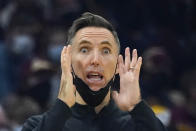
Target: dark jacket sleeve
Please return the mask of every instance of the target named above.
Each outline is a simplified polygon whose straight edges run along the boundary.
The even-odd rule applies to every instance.
[[[140,102],[140,103],[136,105],[134,109],[130,112],[131,116],[132,116],[133,124],[135,131],[167,131],[167,130],[161,122],[155,115],[154,113],[148,105],[143,101]]]
[[[24,124],[22,130],[23,131],[62,131],[66,121],[67,120],[69,119],[71,115],[71,111],[69,107],[63,102],[61,100],[57,99],[54,105],[51,109],[43,114],[44,115],[30,117]]]

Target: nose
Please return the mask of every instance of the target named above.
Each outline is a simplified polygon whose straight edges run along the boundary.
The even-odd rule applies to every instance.
[[[100,63],[100,55],[98,51],[94,51],[92,55],[91,64],[95,66],[98,66]]]

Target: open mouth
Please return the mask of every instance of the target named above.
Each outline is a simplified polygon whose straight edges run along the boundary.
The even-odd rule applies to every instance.
[[[100,85],[101,84],[102,85],[104,81],[104,78],[102,74],[98,72],[89,72],[88,71],[87,76],[86,78],[88,79],[86,79],[89,84],[96,85]]]
[[[88,73],[87,76],[88,80],[89,79],[97,81],[96,80],[98,81],[103,79],[103,76],[101,74],[97,73]]]
[[[91,89],[91,90],[96,91],[100,90],[100,88],[103,88],[105,84],[105,81],[104,76],[99,72],[91,71],[87,73],[86,77],[86,81],[88,85]]]

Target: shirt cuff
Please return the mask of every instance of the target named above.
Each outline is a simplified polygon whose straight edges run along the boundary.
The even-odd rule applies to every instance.
[[[152,110],[147,104],[146,102],[142,100],[142,101],[138,103],[130,113],[134,118],[134,116],[138,116],[145,117],[143,116],[150,117],[155,116],[154,112]]]

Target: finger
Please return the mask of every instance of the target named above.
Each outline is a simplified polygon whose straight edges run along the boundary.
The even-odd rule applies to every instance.
[[[139,76],[142,63],[142,57],[139,57],[136,64],[135,68],[134,72],[135,70],[135,74],[138,79],[139,79]]]
[[[66,56],[67,67],[70,72],[71,70],[71,45],[68,45],[67,49]]]
[[[63,62],[65,52],[66,48],[66,46],[64,46],[61,52],[61,62]]]
[[[76,89],[75,85],[73,85],[72,90],[72,91],[76,96]]]
[[[66,71],[66,73],[71,73],[71,45],[68,45],[65,51],[64,58],[65,65]]]
[[[126,71],[129,70],[130,66],[130,50],[128,46],[125,50],[125,69]]]
[[[66,56],[65,56],[67,48],[65,45],[63,49],[62,48],[61,57],[61,68],[63,69],[65,65],[64,66],[65,61],[66,57],[65,59]]]
[[[118,62],[119,67],[118,65],[119,70],[119,75],[120,75],[124,73],[124,63],[122,55],[119,55]]]
[[[132,61],[131,59],[130,69],[131,67],[135,67],[135,66],[137,62],[137,56],[138,58],[137,54],[137,50],[135,48],[132,52]]]

